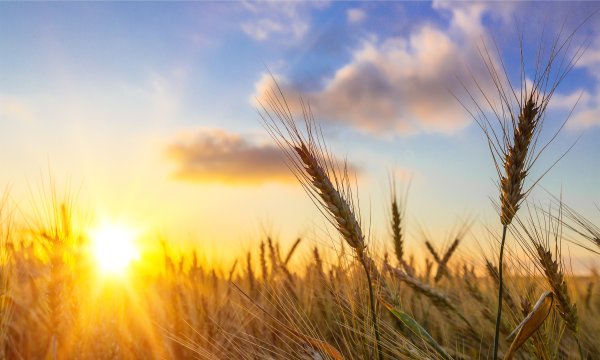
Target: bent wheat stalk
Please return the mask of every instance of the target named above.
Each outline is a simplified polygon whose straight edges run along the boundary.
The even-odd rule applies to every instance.
[[[414,278],[400,270],[387,265],[385,269],[387,271],[406,284],[416,292],[428,297],[435,306],[442,312],[447,311],[453,313],[464,322],[470,332],[477,333],[471,323],[457,307],[448,296],[436,289]]]
[[[305,128],[303,133],[298,127],[280,87],[273,78],[274,86],[269,89],[265,102],[260,104],[263,111],[259,113],[267,130],[285,154],[289,166],[304,188],[321,212],[338,231],[347,243],[354,251],[365,272],[368,286],[371,315],[376,341],[376,348],[379,359],[383,360],[383,355],[375,305],[375,297],[373,287],[373,282],[379,283],[380,278],[373,261],[366,253],[365,239],[354,206],[353,197],[346,165],[341,169],[335,160],[325,148],[323,136],[312,114],[310,107],[301,100],[301,106]]]

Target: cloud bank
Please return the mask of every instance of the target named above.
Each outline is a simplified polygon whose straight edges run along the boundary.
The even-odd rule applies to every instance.
[[[242,135],[219,129],[210,129],[203,128],[181,133],[166,149],[166,156],[177,166],[171,176],[178,180],[200,183],[221,183],[239,185],[253,185],[269,183],[287,183],[296,184],[297,180],[293,173],[286,164],[284,152],[273,142],[261,142],[251,135]],[[346,167],[351,174],[359,174],[358,168],[347,162]],[[345,162],[336,159],[337,164],[342,164]]]
[[[451,14],[451,20],[447,29],[430,24],[421,25],[406,36],[389,37],[381,40],[374,35],[365,39],[353,53],[350,61],[339,68],[321,89],[302,94],[311,105],[314,114],[325,121],[348,125],[360,131],[375,135],[410,134],[425,132],[454,133],[470,123],[471,119],[452,95],[453,91],[462,91],[462,86],[458,79],[473,76],[481,78],[487,76],[476,47],[481,38],[481,18],[487,7],[481,4],[467,6],[439,3],[434,6]],[[269,75],[263,74],[256,85],[254,97],[259,103],[264,101],[272,80]],[[298,87],[278,77],[280,84],[288,95],[298,93]]]
[[[276,182],[289,182],[295,179],[286,165],[281,150],[274,144],[270,143],[262,144],[254,142],[237,134],[231,133],[218,129],[200,129],[195,131],[182,134],[167,148],[167,156],[178,166],[173,175],[176,179],[195,182],[208,183],[227,183],[238,184]]]

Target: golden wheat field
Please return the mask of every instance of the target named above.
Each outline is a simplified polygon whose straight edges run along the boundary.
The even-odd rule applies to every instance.
[[[0,359],[520,359],[600,359],[600,5],[596,2],[96,2],[17,3],[0,1],[0,175],[0,307]]]

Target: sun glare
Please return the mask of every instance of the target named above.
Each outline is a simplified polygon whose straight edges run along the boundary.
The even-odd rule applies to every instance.
[[[110,225],[102,226],[90,232],[92,242],[92,246],[91,250],[97,265],[101,273],[108,275],[115,275],[122,274],[127,268],[132,261],[138,259],[139,253],[135,243],[137,235],[135,231],[129,228],[118,225]]]

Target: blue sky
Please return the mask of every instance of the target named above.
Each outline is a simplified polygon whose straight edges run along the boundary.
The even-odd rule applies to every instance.
[[[387,176],[394,168],[402,179],[412,178],[408,207],[409,229],[416,250],[420,248],[423,227],[440,245],[460,219],[471,218],[480,226],[495,224],[496,218],[489,198],[495,198],[495,173],[483,134],[450,93],[462,94],[457,79],[468,74],[485,77],[476,47],[496,42],[511,76],[518,76],[518,33],[525,33],[526,58],[532,59],[543,30],[549,40],[563,27],[566,35],[599,7],[597,3],[335,2],[266,2],[30,3],[4,2],[0,4],[0,144],[0,185],[7,186],[16,202],[25,203],[49,171],[61,183],[81,184],[81,201],[101,218],[121,219],[179,238],[187,236],[214,250],[223,245],[238,247],[256,238],[263,227],[271,228],[289,242],[299,234],[312,234],[325,246],[323,220],[279,159],[276,149],[261,125],[256,106],[270,80],[267,69],[272,72],[292,100],[301,95],[309,100],[316,116],[324,124],[327,140],[335,154],[359,168],[358,184],[364,216],[371,219],[374,241],[385,241]],[[566,202],[590,217],[599,216],[593,205],[600,200],[600,35],[599,15],[589,18],[575,34],[571,51],[582,44],[590,46],[556,93],[548,111],[548,134],[581,97],[570,121],[536,167],[533,176],[542,172],[578,138],[576,146],[544,177],[543,186],[555,194],[561,191]],[[543,202],[547,197],[542,191],[538,199]]]

